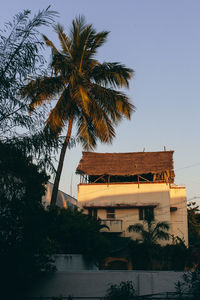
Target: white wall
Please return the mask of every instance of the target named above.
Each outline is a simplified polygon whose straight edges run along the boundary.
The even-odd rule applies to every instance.
[[[106,206],[124,205],[128,208],[115,208],[116,215],[116,219],[120,219],[123,220],[123,229],[122,236],[130,236],[134,233],[129,233],[127,229],[129,225],[140,222],[139,217],[138,209],[129,207],[127,206],[146,206],[155,205],[155,221],[167,221],[171,225],[169,233],[176,236],[176,235],[184,239],[187,246],[188,242],[187,217],[186,193],[185,188],[174,185],[171,185],[163,183],[140,183],[139,185],[136,183],[111,183],[109,184],[79,184],[78,189],[78,201],[81,206],[87,205],[88,206],[98,206],[98,216],[102,219],[106,219]],[[170,206],[177,207],[176,211],[170,213]]]
[[[175,186],[170,189],[170,196],[171,206],[173,207],[177,207],[177,211],[171,212],[171,230],[174,235],[179,237],[185,240],[186,245],[188,245],[188,231],[187,212],[187,208],[186,193],[185,188],[177,187]]]
[[[70,270],[71,271],[92,270],[98,270],[97,266],[93,263],[90,261],[86,261],[81,254],[57,254],[53,255],[53,257],[55,260],[55,265],[58,272],[66,271]]]
[[[183,272],[164,271],[81,271],[79,272],[58,272],[53,275],[48,277],[48,279],[39,282],[35,288],[28,296],[37,297],[50,297],[54,296],[55,297],[60,295],[65,296],[72,295],[75,297],[103,297],[105,294],[107,289],[110,284],[120,283],[122,281],[132,281],[137,291],[138,295],[142,295],[149,294],[165,292],[175,292],[175,284],[177,281],[182,279]]]

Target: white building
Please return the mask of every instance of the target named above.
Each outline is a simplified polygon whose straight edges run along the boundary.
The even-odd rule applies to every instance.
[[[56,205],[62,208],[72,208],[77,207],[77,200],[73,197],[59,190],[58,189],[57,202],[56,200]],[[45,207],[48,207],[46,206],[50,205],[51,197],[53,186],[53,184],[49,182],[48,183],[46,186],[46,192],[45,196],[42,197],[42,202]]]
[[[77,169],[77,173],[81,175],[81,181],[78,187],[78,201],[87,213],[102,219],[105,224],[109,226],[111,232],[126,237],[134,235],[128,232],[129,225],[142,222],[150,213],[156,221],[167,221],[170,225],[170,235],[177,236],[184,240],[187,246],[188,242],[187,211],[186,194],[186,187],[174,185],[173,151],[163,151],[161,152],[114,153],[106,153],[84,152]]]

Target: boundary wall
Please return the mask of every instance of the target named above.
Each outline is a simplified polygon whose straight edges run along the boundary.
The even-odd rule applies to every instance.
[[[57,297],[61,295],[66,297],[69,295],[76,297],[104,297],[109,284],[118,284],[123,281],[132,281],[136,290],[138,295],[143,295],[167,292],[175,292],[175,283],[182,280],[183,272],[167,271],[101,271],[91,270],[87,271],[59,271],[54,274],[48,276],[45,280],[41,280],[27,296],[34,297]]]

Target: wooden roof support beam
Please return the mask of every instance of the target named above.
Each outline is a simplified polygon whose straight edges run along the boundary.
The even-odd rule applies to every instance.
[[[99,179],[103,179],[105,183],[105,181],[104,176],[106,175],[102,175],[96,179],[93,183],[96,183]]]

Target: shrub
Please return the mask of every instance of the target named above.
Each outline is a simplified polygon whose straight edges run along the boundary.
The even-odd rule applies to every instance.
[[[188,272],[183,275],[183,280],[182,282],[178,281],[175,285],[177,293],[180,295],[179,299],[184,299],[184,294],[190,294],[190,299],[199,300],[200,300],[200,270],[198,269],[193,272]]]
[[[121,282],[121,283],[117,285],[117,284],[110,285],[110,286],[108,289],[105,297],[109,300],[130,300],[135,299],[136,295],[134,287],[132,282],[131,281],[127,281],[125,282]]]

